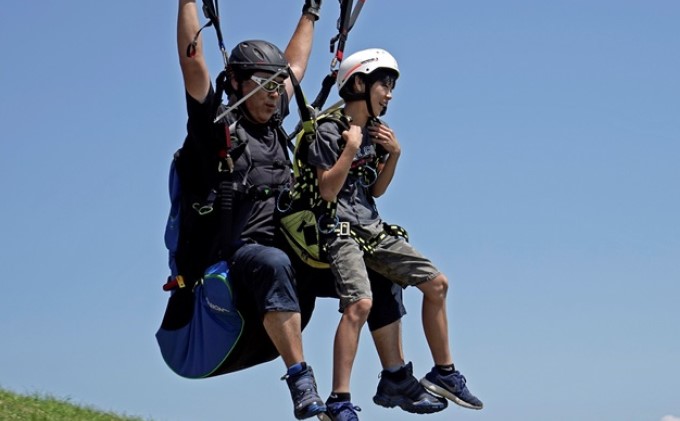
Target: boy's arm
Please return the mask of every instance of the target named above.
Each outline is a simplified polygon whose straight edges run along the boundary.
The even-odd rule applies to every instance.
[[[187,55],[187,48],[191,43],[196,35],[200,27],[197,8],[195,0],[179,0],[179,5],[177,25],[177,44],[179,59],[184,81],[186,91],[191,97],[200,103],[204,102],[210,90],[210,77],[203,50],[202,38],[199,34],[195,48],[195,54],[189,58]]]
[[[393,177],[396,170],[397,163],[401,153],[400,145],[393,131],[383,124],[378,124],[369,127],[369,133],[376,145],[381,145],[389,154],[386,162],[378,166],[378,176],[376,181],[371,188],[371,193],[373,197],[379,197],[385,193]]]
[[[352,125],[349,130],[344,131],[342,135],[345,145],[344,149],[333,166],[327,169],[317,167],[317,176],[319,183],[319,189],[321,197],[327,201],[334,201],[344,184],[354,159],[362,141],[362,132],[360,126]]]

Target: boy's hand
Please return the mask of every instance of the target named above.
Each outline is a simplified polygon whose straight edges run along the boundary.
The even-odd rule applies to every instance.
[[[380,145],[391,155],[400,155],[400,145],[396,136],[392,130],[383,124],[377,123],[369,126],[368,128],[368,132],[371,138],[374,143]]]
[[[351,125],[350,128],[342,133],[343,140],[345,141],[345,149],[351,148],[352,153],[356,153],[356,151],[360,148],[362,141],[363,136],[362,134],[361,127],[356,125]]]

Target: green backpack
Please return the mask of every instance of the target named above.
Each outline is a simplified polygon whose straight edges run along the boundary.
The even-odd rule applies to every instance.
[[[333,233],[338,224],[336,209],[337,205],[336,201],[329,202],[324,200],[319,193],[318,180],[315,168],[305,161],[311,144],[316,141],[316,131],[318,124],[328,121],[334,121],[345,130],[349,128],[349,123],[346,117],[341,113],[342,102],[336,104],[318,116],[313,120],[304,122],[303,128],[296,136],[296,142],[293,154],[293,168],[294,182],[292,188],[287,196],[282,195],[277,204],[277,209],[280,214],[279,229],[289,245],[301,260],[311,267],[322,269],[329,267],[325,252],[321,244],[321,235]]]

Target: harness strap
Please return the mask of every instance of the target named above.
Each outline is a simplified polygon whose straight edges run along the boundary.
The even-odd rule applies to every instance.
[[[339,222],[334,231],[337,236],[348,236],[356,241],[364,253],[371,255],[385,238],[389,236],[402,237],[408,242],[409,239],[407,231],[400,225],[383,223],[382,230],[381,232],[369,238],[365,238],[352,229],[350,222]]]
[[[186,284],[182,275],[178,275],[174,277],[171,277],[173,276],[168,277],[167,282],[163,285],[162,289],[165,291],[172,291],[176,289],[181,289],[186,287]]]
[[[340,5],[341,9],[340,13],[340,17],[337,24],[338,34],[331,39],[330,44],[330,49],[331,53],[335,52],[334,58],[331,62],[331,69],[335,68],[335,65],[342,61],[344,57],[344,49],[348,34],[353,27],[364,4],[365,0],[359,0],[352,11],[353,0],[341,0]]]

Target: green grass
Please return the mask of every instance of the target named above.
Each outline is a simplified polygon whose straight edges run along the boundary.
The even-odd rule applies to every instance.
[[[71,403],[67,400],[59,399],[50,396],[38,394],[20,395],[0,388],[0,421],[106,421],[145,421],[141,418],[115,414],[110,412],[103,412],[91,407],[76,405]]]

